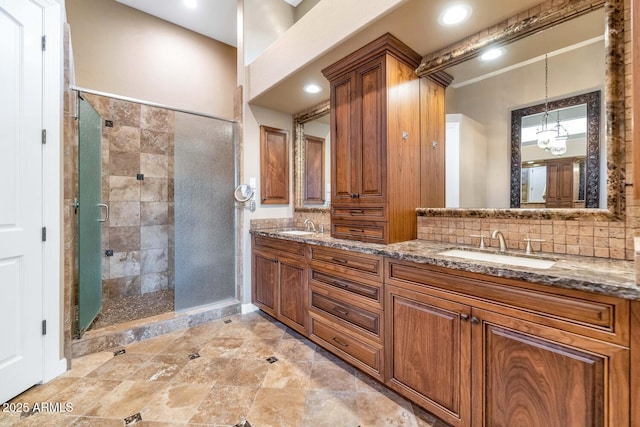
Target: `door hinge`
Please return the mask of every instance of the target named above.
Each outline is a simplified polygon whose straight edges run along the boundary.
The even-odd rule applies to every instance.
[[[42,51],[46,51],[46,35],[43,35],[41,41],[42,39]]]
[[[45,242],[47,238],[47,234],[46,227],[42,227],[42,241]]]
[[[42,320],[42,335],[46,335],[47,331],[47,324],[46,320]]]
[[[47,134],[47,133],[46,129],[43,129],[42,132],[42,144],[46,144]]]

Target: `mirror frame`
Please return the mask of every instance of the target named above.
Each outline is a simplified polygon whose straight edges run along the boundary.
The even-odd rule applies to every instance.
[[[295,133],[294,150],[294,211],[299,212],[329,212],[329,208],[323,207],[304,207],[304,178],[305,180],[304,165],[305,148],[304,139],[304,124],[330,113],[330,101],[327,100],[308,109],[293,115],[293,128]]]
[[[585,186],[585,208],[599,208],[600,142],[600,90],[547,102],[549,111],[585,104],[586,108],[587,129],[586,134],[585,173],[586,177]],[[545,112],[545,103],[511,111],[511,164],[510,187],[510,208],[520,208],[521,202],[521,152],[522,118],[528,116]]]
[[[605,71],[606,75],[604,92],[605,102],[605,135],[607,147],[607,209],[491,209],[492,212],[503,211],[513,218],[523,218],[540,217],[542,212],[545,218],[571,219],[588,218],[615,220],[623,220],[625,215],[625,83],[624,0],[565,0],[561,2],[554,0],[547,0],[538,5],[498,24],[425,56],[416,72],[421,77],[436,79],[443,75],[446,68],[477,57],[488,47],[500,47],[543,30],[604,7],[605,11]],[[470,209],[443,209],[454,216],[456,211],[464,211],[468,216]],[[440,209],[433,214],[444,215],[444,211]]]

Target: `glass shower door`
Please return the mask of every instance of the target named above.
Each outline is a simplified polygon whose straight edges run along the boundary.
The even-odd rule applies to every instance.
[[[175,185],[175,310],[179,311],[235,298],[235,212],[232,194],[235,183],[235,158],[234,125],[229,122],[182,113],[175,113],[175,160],[174,173]]]
[[[78,255],[79,269],[78,304],[78,331],[79,337],[89,327],[101,309],[102,301],[102,279],[101,226],[103,209],[109,209],[101,203],[101,118],[94,108],[86,101],[79,96],[79,137],[78,194],[79,202],[78,215],[79,251]]]

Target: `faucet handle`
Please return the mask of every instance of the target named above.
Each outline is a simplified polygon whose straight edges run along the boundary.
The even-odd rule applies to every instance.
[[[533,252],[532,245],[531,247],[531,242],[545,242],[545,240],[543,239],[533,239],[527,236],[527,237],[523,240],[527,242],[527,243],[525,251],[526,254],[532,254]]]
[[[479,235],[475,234],[471,234],[470,237],[473,237],[480,238],[480,243],[479,248],[481,249],[485,249],[486,247],[484,239],[486,236],[482,234]]]

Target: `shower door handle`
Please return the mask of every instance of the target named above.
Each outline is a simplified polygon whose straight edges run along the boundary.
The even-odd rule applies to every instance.
[[[98,222],[105,222],[109,220],[109,206],[106,204],[98,204],[99,207],[104,208],[105,208],[105,217],[98,220]]]

